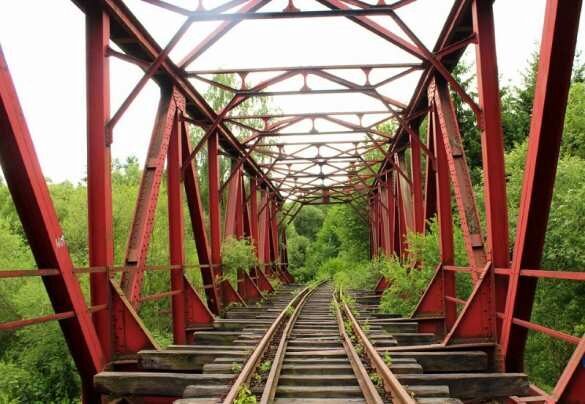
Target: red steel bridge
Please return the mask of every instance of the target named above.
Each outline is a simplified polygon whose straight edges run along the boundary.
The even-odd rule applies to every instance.
[[[112,363],[157,347],[136,312],[142,301],[171,299],[174,344],[189,344],[193,328],[213,326],[231,303],[247,304],[272,291],[270,277],[289,285],[295,281],[288,271],[285,227],[305,204],[349,203],[369,221],[371,255],[406,255],[406,232],[425,232],[426,221],[436,215],[439,224],[441,257],[434,276],[411,318],[420,333],[432,333],[438,340],[419,349],[480,348],[488,351],[496,372],[522,373],[528,331],[533,331],[574,345],[574,352],[551,393],[531,384],[526,394],[506,397],[511,402],[585,402],[585,339],[531,322],[531,311],[539,278],[583,282],[585,274],[540,267],[557,166],[582,2],[578,0],[547,0],[515,244],[510,246],[502,128],[492,0],[455,0],[432,50],[400,16],[400,11],[414,5],[417,0],[316,0],[311,3],[292,0],[276,11],[271,0],[238,0],[211,2],[188,10],[170,0],[141,0],[149,5],[182,17],[185,21],[162,48],[123,0],[72,0],[85,15],[87,79],[87,183],[89,268],[74,267],[50,196],[4,55],[0,54],[0,162],[38,269],[0,271],[0,278],[42,277],[55,314],[0,324],[1,331],[57,320],[82,379],[83,402],[100,402],[101,394],[94,385],[94,375],[112,368]],[[345,18],[399,49],[404,57],[381,64],[292,66],[222,70],[192,70],[193,62],[245,19]],[[149,81],[159,85],[161,96],[148,149],[123,265],[114,265],[111,160],[114,127]],[[381,109],[247,115],[238,113],[238,107],[252,98],[282,95],[333,94],[339,97],[358,92],[377,101]],[[485,225],[479,216],[452,95],[456,94],[474,114],[481,134]],[[260,265],[249,273],[239,272],[237,288],[222,278],[221,242],[226,236],[249,237],[256,247]],[[169,250],[168,262],[156,267],[146,264],[162,177],[167,182]],[[116,111],[110,108],[109,62],[114,57],[141,68],[144,74]],[[469,95],[451,73],[467,48],[475,48],[477,96]],[[200,295],[185,276],[184,226],[192,228],[204,290]],[[191,28],[213,20],[216,28],[179,60],[169,56]],[[147,297],[142,293],[145,271],[170,270],[170,289]],[[231,93],[230,100],[221,110],[214,111],[192,83],[199,81]],[[469,264],[468,268],[454,265],[454,211],[458,215]],[[388,88],[414,74],[420,77],[408,102],[402,102]],[[467,300],[455,295],[455,273],[469,274],[475,287]],[[197,157],[207,153],[208,178],[198,178]],[[234,74],[239,84],[233,87],[214,80],[218,73]],[[209,192],[208,210],[201,201],[200,181],[207,181]],[[89,275],[90,295],[85,298],[77,278]],[[222,159],[232,163],[228,178],[221,178],[219,164]],[[364,80],[354,81],[341,74],[348,70],[363,72]],[[189,135],[195,126],[204,132],[196,145]],[[290,80],[301,80],[297,90],[278,86]],[[372,293],[382,292],[389,284],[382,278]],[[169,402],[172,398],[150,397],[143,402]],[[390,122],[394,132],[380,131],[379,125]],[[188,205],[188,218],[183,217],[183,204]],[[333,134],[337,140],[317,141]]]

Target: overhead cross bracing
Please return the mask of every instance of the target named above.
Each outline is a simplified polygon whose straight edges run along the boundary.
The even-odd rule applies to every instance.
[[[393,145],[396,128],[410,127],[423,111],[409,111],[410,100],[416,93],[417,83],[434,65],[466,100],[471,101],[448,72],[462,50],[473,39],[458,33],[462,40],[450,49],[434,53],[430,50],[445,19],[447,25],[459,17],[453,12],[448,16],[449,3],[434,9],[437,13],[433,38],[425,38],[426,44],[415,34],[416,28],[404,22],[425,8],[415,1],[374,2],[352,1],[269,1],[203,2],[196,7],[189,8],[179,2],[147,1],[128,4],[136,15],[148,15],[145,4],[175,15],[179,30],[166,32],[166,38],[171,38],[163,51],[195,88],[215,87],[226,93],[228,101],[215,112],[223,125],[232,129],[245,148],[244,154],[256,160],[267,177],[285,199],[303,204],[327,201],[350,201],[356,194],[366,196],[373,183],[384,171],[379,169],[379,162]],[[219,66],[216,61],[205,60],[205,54],[228,43],[249,48],[252,54],[261,44],[237,42],[238,35],[265,19],[288,19],[287,25],[278,28],[271,22],[274,35],[284,42],[282,48],[295,39],[293,25],[297,18],[309,19],[308,23],[323,24],[323,36],[328,28],[327,20],[346,18],[358,24],[345,23],[342,29],[351,29],[383,44],[383,55],[369,55],[373,62],[368,62],[359,49],[344,49],[345,55],[328,52],[328,56],[346,63],[310,65],[303,61],[303,52],[316,46],[310,43],[295,47],[287,59],[300,65],[280,66],[258,65],[257,57],[246,58],[245,64],[238,60],[229,60],[229,67]],[[241,104],[258,97],[271,97],[278,113],[252,114],[238,113]],[[315,112],[315,97],[334,95],[337,101]],[[230,84],[222,83],[220,75],[233,75],[237,78]],[[195,33],[203,20],[214,24],[202,29],[205,34]],[[128,56],[113,50],[111,55],[131,61]],[[297,98],[294,102],[280,102],[280,97]],[[205,121],[190,121],[205,127]],[[311,109],[293,108],[304,104]],[[360,107],[346,109],[353,104]],[[338,111],[330,107],[341,106]]]
[[[510,375],[523,386],[507,399],[517,402],[574,402],[583,396],[585,338],[531,321],[538,279],[584,282],[584,272],[541,269],[541,265],[577,35],[582,1],[546,0],[535,96],[514,246],[510,244],[502,125],[492,0],[315,0],[244,0],[192,2],[188,0],[73,0],[85,14],[87,73],[87,130],[88,268],[74,268],[4,57],[0,53],[0,162],[39,270],[1,271],[2,278],[41,276],[56,313],[49,315],[0,323],[2,331],[58,320],[82,379],[85,402],[96,402],[101,398],[93,377],[122,358],[183,356],[158,348],[135,312],[145,300],[170,299],[174,343],[187,344],[196,332],[215,339],[217,335],[201,328],[229,326],[231,320],[218,318],[232,305],[259,301],[272,289],[271,278],[290,285],[285,226],[305,204],[349,203],[369,226],[370,257],[395,256],[405,260],[409,255],[408,234],[425,232],[430,219],[437,218],[439,257],[435,273],[412,316],[396,328],[418,331],[401,337],[425,342],[421,349],[451,357],[462,348],[491,361],[481,369],[495,371],[489,378],[498,381]],[[122,264],[114,266],[111,160],[111,148],[119,136],[119,123],[150,81],[162,90]],[[569,344],[574,350],[551,393],[527,384],[523,360],[529,331]],[[480,210],[463,147],[455,100],[474,115],[481,138],[484,204]],[[159,193],[165,174],[168,203],[169,256],[164,265],[146,265]],[[259,261],[249,272],[238,270],[234,285],[223,277],[222,242],[231,237],[250,239]],[[114,58],[140,67],[142,75],[119,105],[110,106],[110,63]],[[477,95],[469,95],[451,73],[466,50],[475,50]],[[201,278],[201,297],[185,274],[185,201]],[[170,271],[170,290],[144,296],[144,275],[151,270]],[[377,305],[390,280],[381,276],[373,294],[359,294],[366,312],[378,316]],[[457,295],[455,273],[470,277],[474,291],[464,298]],[[462,237],[468,266],[455,265],[456,225]],[[249,112],[246,103],[270,98],[274,110]],[[90,275],[91,298],[86,300],[76,276]],[[462,384],[449,363],[441,380]],[[201,93],[219,91],[223,101],[214,106]],[[170,377],[164,372],[140,372],[132,377]],[[169,402],[182,394],[166,390],[157,392]],[[202,202],[201,177],[205,176],[208,201]],[[299,32],[313,25],[307,42]],[[273,63],[277,52],[289,63]],[[429,381],[428,374],[404,379]],[[367,350],[383,365],[373,345]],[[251,52],[236,58],[234,48]],[[258,318],[257,324],[273,324],[270,319]],[[150,400],[148,378],[143,396]],[[329,316],[323,306],[316,317]],[[174,380],[185,379],[182,373],[170,376]],[[401,385],[396,379],[390,383],[397,390]],[[222,176],[221,163],[230,168]],[[331,319],[323,328],[335,328]],[[363,45],[351,50],[349,42]]]

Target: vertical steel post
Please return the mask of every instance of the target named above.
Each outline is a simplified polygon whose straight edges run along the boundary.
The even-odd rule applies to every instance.
[[[258,202],[259,178],[251,178],[250,183],[250,229],[252,241],[256,249],[256,253],[258,260],[258,266],[254,269],[256,277],[256,281],[258,288],[262,291],[270,292],[274,290],[266,276],[262,266],[263,262],[263,242],[260,235],[263,227],[261,220],[262,215],[258,211]]]
[[[371,196],[370,207],[370,218],[371,244],[371,254],[373,258],[379,255],[378,248],[379,250],[379,242],[378,238],[379,234],[379,226],[378,222],[379,218],[377,214],[377,195],[375,194]]]
[[[240,238],[244,237],[244,217],[245,211],[244,207],[245,199],[245,179],[243,169],[240,165],[237,175],[239,177],[239,181],[237,205],[236,235]]]
[[[435,86],[431,85],[428,90],[428,97],[430,101],[428,122],[429,128],[428,137],[429,149],[434,150],[435,171],[427,171],[427,175],[434,173],[433,178],[436,193],[435,197],[439,230],[440,262],[432,279],[420,300],[413,314],[413,318],[430,316],[439,318],[432,322],[421,322],[421,330],[445,335],[455,323],[457,316],[456,304],[447,300],[445,296],[455,296],[455,272],[444,270],[445,265],[454,265],[454,248],[453,225],[451,195],[451,188],[448,163],[440,124],[437,118],[435,106],[432,101],[434,98]],[[427,185],[427,190],[432,188]],[[427,177],[427,181],[432,179]]]
[[[256,251],[257,256],[259,256],[259,247],[258,224],[258,209],[257,198],[258,180],[255,178],[250,178],[250,197],[249,201],[250,209],[250,225],[251,239]]]
[[[396,197],[394,190],[394,171],[389,171],[386,175],[386,197],[388,201],[389,233],[389,247],[390,255],[392,255],[396,252],[394,250],[395,240],[395,229],[397,225],[396,222],[396,213],[395,213],[397,204]]]
[[[449,167],[465,243],[470,265],[473,269],[472,275],[475,282],[479,277],[479,273],[485,265],[486,260],[480,222],[464,150],[455,109],[447,82],[438,77],[435,81],[435,101],[437,123],[440,127],[440,131]]]
[[[400,189],[400,197],[402,206],[401,211],[403,212],[405,224],[403,231],[404,235],[411,231],[415,231],[414,220],[414,212],[413,208],[414,206],[412,198],[413,196],[413,185],[412,178],[408,178],[410,171],[408,170],[406,156],[404,152],[395,155],[395,163],[400,171],[398,174],[397,179]]]
[[[199,180],[196,167],[194,167],[194,163],[190,160],[191,148],[188,131],[185,126],[182,135],[182,157],[184,164],[188,164],[184,169],[184,176],[183,180],[187,202],[189,209],[191,225],[201,271],[201,275],[209,309],[215,314],[219,314],[220,307],[219,288],[216,281],[211,263],[211,256],[204,217],[203,208],[199,186]]]
[[[419,137],[410,132],[411,160],[411,176],[412,186],[411,184],[414,222],[414,231],[418,233],[423,233],[425,224],[424,221],[424,210],[422,189],[421,162],[421,147]]]
[[[224,238],[232,237],[241,238],[241,234],[238,230],[238,222],[240,221],[240,217],[242,213],[240,207],[241,179],[242,179],[239,167],[234,168],[235,163],[232,160],[232,174],[227,185],[227,200],[225,212],[224,233]],[[233,171],[237,169],[237,173]]]
[[[527,329],[513,325],[513,319],[530,320],[536,287],[537,278],[520,278],[520,270],[538,268],[541,262],[548,219],[553,192],[571,76],[580,16],[582,1],[548,0],[545,15],[530,131],[516,235],[516,239],[500,341],[507,371],[523,371],[524,354],[527,336]]]
[[[483,172],[484,178],[484,194],[487,235],[487,259],[492,262],[491,268],[508,268],[510,261],[508,239],[508,218],[505,174],[503,128],[502,127],[500,98],[492,1],[488,0],[474,0],[472,4],[472,14],[474,30],[477,38],[476,57],[479,106],[482,111],[481,132]],[[494,278],[495,307],[498,312],[504,312],[508,277],[494,274],[493,270],[487,275]],[[497,318],[496,313],[490,313],[492,317]]]
[[[486,221],[487,222],[488,258],[496,267],[507,267],[509,263],[508,234],[508,219],[505,174],[504,157],[504,147],[499,87],[494,26],[492,5],[493,1],[489,0],[474,0],[472,4],[473,25],[477,37],[476,56],[479,105],[482,111],[481,133]]]
[[[388,193],[388,183],[386,178],[387,174],[380,178],[380,181],[378,187],[378,194],[381,201],[382,206],[380,210],[381,221],[382,231],[381,229],[383,250],[385,256],[390,257],[392,254],[391,235],[390,230],[390,212],[389,205],[391,202]]]
[[[186,344],[186,300],[184,278],[184,231],[183,208],[181,189],[182,185],[182,154],[181,147],[183,126],[178,112],[171,133],[168,150],[167,163],[167,185],[170,265],[179,267],[171,269],[171,290],[180,292],[172,296],[172,316],[174,344]]]
[[[219,179],[219,136],[216,130],[208,137],[208,173],[209,213],[210,240],[211,263],[212,267],[211,274],[216,284],[222,273],[221,266],[221,225],[220,208]],[[219,311],[223,306],[222,297],[218,296],[219,299],[217,303]]]
[[[424,208],[424,221],[427,222],[435,216],[437,212],[436,187],[436,182],[435,178],[436,172],[436,159],[434,159],[435,150],[433,138],[433,112],[429,111],[427,118],[427,146],[429,153],[426,159],[425,175]]]
[[[87,125],[87,176],[88,198],[88,236],[89,266],[94,267],[103,267],[110,268],[113,264],[113,243],[111,179],[111,134],[107,133],[106,128],[110,113],[109,86],[109,65],[106,53],[110,37],[110,24],[108,15],[102,10],[101,3],[93,3],[87,7],[86,17]],[[111,359],[113,354],[112,321],[110,306],[111,299],[110,295],[109,274],[106,272],[90,274],[91,304],[95,306],[105,305],[109,308],[93,314],[93,319],[106,361]]]

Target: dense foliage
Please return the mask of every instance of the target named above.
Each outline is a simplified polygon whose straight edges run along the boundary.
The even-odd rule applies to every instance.
[[[287,228],[287,242],[289,250],[289,256],[290,266],[296,278],[302,281],[306,281],[319,276],[332,276],[341,269],[341,264],[345,268],[359,262],[367,261],[369,254],[368,227],[365,217],[360,213],[359,208],[353,208],[349,205],[334,205],[330,207],[303,207],[291,225]],[[305,224],[309,217],[318,217],[314,210],[319,210],[324,216],[323,224],[312,238],[299,234],[296,229],[299,223],[303,229],[309,228]]]
[[[0,334],[0,402],[14,400],[18,402],[77,402],[79,395],[79,383],[77,374],[58,325],[54,323],[46,323]],[[87,208],[85,183],[74,184],[64,183],[48,185],[74,264],[78,267],[87,266]],[[115,265],[122,265],[141,173],[137,160],[132,158],[124,163],[117,162],[113,164],[112,184],[113,188],[114,239]],[[32,277],[4,280],[0,281],[0,321],[8,321],[53,313],[52,308],[41,280]],[[34,261],[25,240],[24,234],[6,186],[0,184],[0,241],[4,245],[0,252],[0,268],[34,268]],[[166,198],[166,186],[162,184],[147,263],[159,265],[168,263],[168,244]],[[146,325],[162,345],[170,343],[171,328],[168,313],[170,309],[168,298],[158,301],[146,302],[141,306],[140,313]],[[168,271],[153,271],[146,274],[143,295],[169,290],[170,281]],[[191,265],[197,262],[191,230],[186,229],[185,236],[188,261]],[[89,296],[88,277],[80,274],[79,278],[85,297]],[[193,268],[188,270],[188,275],[196,284],[200,284],[198,271]]]
[[[221,246],[222,262],[222,268],[223,274],[232,284],[237,290],[237,278],[238,270],[242,270],[249,272],[258,262],[255,248],[248,238],[238,239],[230,236],[223,241]]]

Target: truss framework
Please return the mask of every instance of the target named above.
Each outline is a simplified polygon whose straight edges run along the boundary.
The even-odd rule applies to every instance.
[[[0,144],[0,160],[39,271],[2,271],[2,277],[41,276],[55,310],[55,315],[0,324],[0,331],[58,319],[83,381],[84,402],[98,402],[99,396],[93,389],[92,377],[115,358],[156,346],[137,314],[141,302],[165,298],[172,300],[173,335],[177,345],[187,342],[189,326],[210,324],[228,303],[251,303],[273,289],[269,278],[290,282],[284,225],[291,222],[305,204],[348,203],[370,227],[371,255],[408,255],[407,232],[425,233],[427,221],[436,215],[439,224],[441,263],[413,315],[424,329],[445,336],[440,345],[492,343],[501,357],[502,371],[522,371],[527,334],[530,329],[577,346],[574,353],[551,395],[534,388],[534,399],[569,402],[585,395],[583,361],[585,340],[529,321],[538,278],[585,281],[583,272],[541,270],[540,265],[557,164],[582,1],[547,0],[525,176],[515,244],[510,255],[502,125],[491,0],[456,0],[432,51],[398,15],[416,0],[382,1],[372,4],[359,0],[315,0],[324,8],[302,10],[292,0],[282,11],[261,11],[271,0],[231,0],[210,10],[181,8],[170,1],[141,0],[186,18],[164,49],[159,46],[122,0],[73,0],[86,15],[88,142],[88,227],[89,269],[73,267],[3,55],[0,52],[0,130],[5,141]],[[220,69],[191,69],[192,63],[241,21],[263,19],[345,17],[413,57],[417,62],[395,61],[383,64],[299,66]],[[150,141],[123,267],[114,266],[112,231],[111,147],[115,125],[150,80],[160,85],[161,97]],[[356,92],[378,102],[380,109],[366,110],[265,114],[241,114],[237,108],[254,97],[331,94],[341,97]],[[486,228],[480,221],[451,94],[456,93],[476,115],[482,139]],[[257,251],[259,265],[249,273],[239,270],[237,288],[222,278],[221,239],[249,237]],[[161,268],[146,264],[161,182],[166,174],[168,205],[169,263]],[[112,56],[137,65],[145,72],[117,111],[110,113],[108,61]],[[185,276],[183,194],[186,199],[203,283],[201,296]],[[478,83],[477,103],[450,74],[466,47],[475,46]],[[216,29],[176,62],[169,56],[192,25],[202,21],[218,21]],[[233,96],[224,108],[214,112],[194,87],[195,80],[216,87]],[[145,272],[150,270],[170,270],[170,290],[147,296],[142,295]],[[461,224],[469,267],[454,265],[453,206]],[[386,91],[394,83],[416,74],[421,77],[408,104]],[[466,301],[455,296],[455,273],[469,273],[475,288]],[[208,201],[203,202],[196,159],[206,149],[208,165]],[[86,305],[76,275],[89,272],[92,304]],[[228,86],[214,78],[218,74],[238,75],[240,87]],[[229,177],[222,183],[219,160],[230,159]],[[205,133],[195,147],[189,134],[194,125]],[[340,72],[350,70],[362,72],[364,80],[348,80]],[[391,19],[398,32],[379,23],[375,16]],[[381,278],[375,290],[384,291],[389,282]],[[114,283],[112,273],[122,272],[122,284]],[[374,71],[393,70],[374,81]],[[420,137],[423,120],[427,127],[426,140]],[[337,140],[318,140],[331,135]]]

